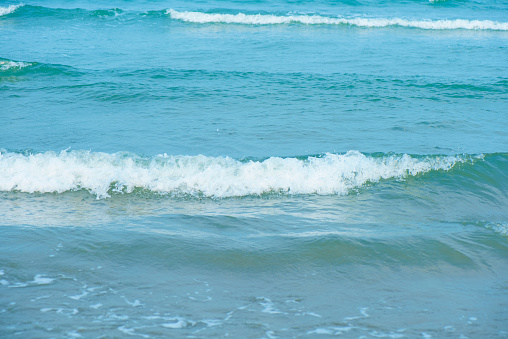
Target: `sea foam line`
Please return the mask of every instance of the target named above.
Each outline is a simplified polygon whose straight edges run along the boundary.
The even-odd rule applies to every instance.
[[[466,29],[469,30],[499,30],[504,31],[508,30],[508,22],[498,22],[487,20],[468,20],[464,19],[444,20],[411,20],[399,18],[340,18],[326,17],[318,15],[291,15],[283,16],[256,14],[230,14],[178,11],[169,8],[166,12],[171,18],[188,22],[201,23],[218,23],[260,25],[299,23],[309,25],[348,25],[362,27],[381,27],[396,26],[434,30]]]
[[[240,161],[228,157],[188,156],[173,156],[161,155],[153,157],[144,157],[127,153],[103,153],[84,151],[63,151],[59,153],[50,152],[26,155],[4,151],[0,153],[0,191],[18,191],[32,193],[62,192],[82,189],[86,189],[100,198],[109,197],[112,192],[130,193],[137,188],[146,189],[156,193],[199,196],[219,198],[252,195],[260,195],[264,193],[342,195],[369,182],[377,182],[382,179],[403,178],[435,170],[449,170],[457,163],[468,161],[472,157],[442,156],[413,157],[409,155],[387,155],[379,157],[368,156],[356,151],[351,151],[344,154],[326,154],[321,157],[293,158],[272,157],[263,161]]]
[[[0,7],[0,17],[11,13],[15,11],[17,9],[25,5],[23,4],[19,4],[17,5],[10,5],[7,7]]]

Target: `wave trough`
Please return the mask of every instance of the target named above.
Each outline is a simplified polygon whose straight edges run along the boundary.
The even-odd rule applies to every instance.
[[[508,22],[497,22],[489,20],[468,20],[464,19],[444,20],[411,20],[400,18],[336,18],[317,15],[294,15],[282,16],[257,14],[253,15],[240,13],[236,14],[207,13],[203,12],[177,11],[169,8],[166,12],[171,18],[187,22],[200,23],[224,23],[233,24],[262,25],[285,24],[296,23],[308,25],[345,25],[361,27],[376,28],[395,26],[424,29],[429,30],[448,30],[455,29],[478,30],[495,30],[504,31],[508,30]]]
[[[272,157],[263,161],[240,161],[228,157],[188,156],[176,156],[160,155],[153,157],[145,157],[128,153],[102,153],[86,151],[63,151],[59,153],[49,152],[27,155],[5,151],[0,154],[0,190],[34,193],[61,192],[86,189],[100,198],[109,197],[111,193],[118,192],[130,193],[137,188],[145,189],[156,193],[218,198],[260,195],[264,193],[342,195],[369,182],[377,182],[382,179],[401,179],[435,170],[449,170],[456,164],[472,160],[472,156],[436,156],[416,157],[405,154],[397,155],[369,156],[356,151],[350,151],[344,154],[334,154],[328,153],[320,157],[288,158]]]

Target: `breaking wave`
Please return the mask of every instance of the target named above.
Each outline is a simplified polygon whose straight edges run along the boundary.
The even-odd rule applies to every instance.
[[[237,160],[227,157],[157,155],[151,158],[129,153],[104,153],[85,151],[69,151],[26,154],[3,151],[0,154],[0,191],[13,191],[33,193],[63,192],[84,189],[101,198],[105,198],[114,193],[130,193],[136,189],[144,189],[156,193],[164,194],[219,198],[258,195],[269,193],[286,194],[298,194],[343,195],[368,183],[374,183],[384,179],[402,179],[433,171],[447,171],[459,163],[475,161],[482,156],[413,156],[405,154],[397,155],[366,155],[354,150],[343,154],[334,154],[328,153],[321,156],[295,157],[286,158],[274,157],[263,160]]]
[[[237,14],[208,13],[202,12],[178,11],[169,8],[166,12],[171,18],[188,22],[201,23],[221,23],[236,24],[259,25],[284,24],[295,23],[309,25],[345,25],[370,28],[395,26],[433,30],[446,30],[455,29],[478,30],[497,30],[504,31],[508,30],[508,22],[498,22],[487,20],[468,20],[464,19],[444,20],[411,20],[400,18],[340,18],[328,17],[317,15],[291,15],[283,16],[259,14],[245,14],[241,13]]]
[[[7,60],[0,60],[0,71],[13,70],[18,70],[32,65],[32,63],[23,62],[19,62]]]
[[[195,11],[180,11],[172,9],[162,10],[148,10],[143,12],[135,11],[125,11],[119,8],[90,10],[80,9],[47,8],[47,7],[19,4],[0,8],[0,17],[10,14],[23,7],[23,11],[19,10],[19,15],[33,17],[48,16],[57,17],[67,20],[79,18],[106,19],[138,20],[142,18],[158,18],[162,16],[169,15],[171,19],[195,23],[213,23],[257,25],[297,24],[310,25],[336,25],[362,27],[370,28],[399,27],[415,28],[429,30],[455,30],[453,29],[508,31],[508,22],[500,22],[489,20],[457,19],[433,19],[387,18],[378,18],[355,16],[343,17],[339,15],[335,16],[328,16],[316,14],[290,14],[285,15],[265,13],[254,14]]]
[[[25,5],[21,4],[17,4],[19,5],[10,5],[7,7],[0,7],[0,17],[11,13],[18,9],[19,8]]]

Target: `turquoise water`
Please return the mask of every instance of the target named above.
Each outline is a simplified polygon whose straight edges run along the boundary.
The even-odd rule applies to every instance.
[[[224,337],[245,338],[345,337],[350,338],[506,338],[508,329],[508,1],[218,1],[206,0],[193,2],[177,1],[62,1],[0,2],[0,336],[8,338]]]

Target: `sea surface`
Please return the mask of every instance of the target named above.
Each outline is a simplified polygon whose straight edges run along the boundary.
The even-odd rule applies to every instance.
[[[28,0],[24,3],[0,0],[0,338],[9,338],[349,338],[508,338],[508,0],[308,0],[224,0],[168,1]]]

